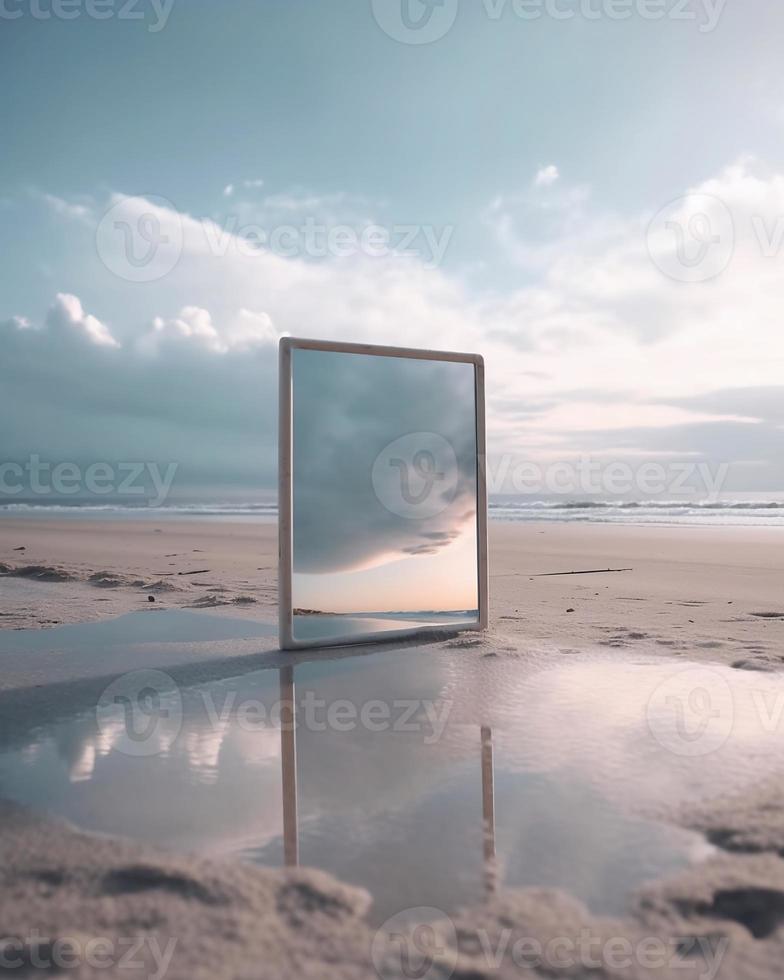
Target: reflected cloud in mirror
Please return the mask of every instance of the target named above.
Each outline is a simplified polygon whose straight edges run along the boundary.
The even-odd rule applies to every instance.
[[[478,534],[476,369],[474,363],[295,348],[292,352],[292,582],[293,636],[296,641],[316,641],[427,627],[465,627],[479,622],[479,539]]]

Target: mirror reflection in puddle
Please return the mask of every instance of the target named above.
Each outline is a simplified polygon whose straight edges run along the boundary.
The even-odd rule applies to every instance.
[[[663,728],[659,708],[675,693],[687,698],[695,681],[683,663],[580,662],[534,671],[514,659],[472,657],[455,651],[413,648],[297,664],[200,686],[167,688],[166,675],[140,670],[114,683],[95,709],[59,721],[0,751],[0,793],[18,801],[57,813],[88,830],[132,837],[213,856],[238,857],[272,867],[295,863],[322,868],[371,891],[376,922],[406,907],[433,906],[450,911],[504,887],[545,886],[567,889],[599,914],[621,914],[636,887],[711,854],[703,837],[667,822],[681,804],[720,792],[724,780],[756,779],[782,758],[779,733],[756,731],[747,710],[753,702],[750,679],[723,668],[690,668],[714,680],[713,701],[734,682],[732,729],[720,745],[715,731],[704,755],[687,736],[678,752],[679,728]],[[780,693],[779,681],[757,676],[752,682]]]

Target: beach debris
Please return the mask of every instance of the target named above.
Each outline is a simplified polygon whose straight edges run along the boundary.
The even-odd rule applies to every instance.
[[[216,607],[230,605],[230,600],[225,599],[213,594],[210,594],[203,596],[188,605],[188,608],[214,608]]]
[[[778,663],[771,658],[748,658],[735,661],[731,665],[732,669],[758,672],[777,672],[779,668]]]
[[[568,613],[574,613],[575,611],[575,609],[570,607],[565,611]]]
[[[26,546],[21,546],[13,549],[12,550],[16,552],[26,551]]]
[[[611,573],[632,572],[633,568],[608,568],[604,569],[578,570],[561,572],[541,573],[537,573],[532,577],[551,577],[577,575],[602,574]]]
[[[154,595],[148,595],[147,599],[149,603],[153,603],[157,600],[156,599]]]
[[[17,577],[29,578],[49,582],[57,582],[74,581],[79,577],[74,574],[53,566],[49,566],[33,565],[34,566],[21,566],[14,569],[9,569],[9,573]]]
[[[177,573],[180,576],[189,576],[203,574],[208,573],[212,570],[208,568],[204,569],[189,571],[181,571]]]
[[[161,579],[150,583],[142,583],[143,591],[156,594],[171,592],[181,591],[177,586],[170,582]]]
[[[99,571],[92,574],[88,577],[89,584],[101,588],[117,588],[123,585],[127,584],[127,579],[112,572],[108,571]]]

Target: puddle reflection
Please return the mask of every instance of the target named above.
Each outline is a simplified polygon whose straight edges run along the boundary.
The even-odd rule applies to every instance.
[[[449,911],[504,888],[532,886],[566,888],[598,914],[622,914],[631,894],[642,882],[668,874],[712,852],[701,836],[639,815],[643,804],[723,793],[721,778],[757,780],[781,769],[780,733],[761,738],[744,706],[761,686],[781,694],[781,682],[760,678],[733,678],[735,705],[732,740],[703,757],[673,754],[661,713],[678,690],[680,664],[572,663],[534,673],[520,662],[480,659],[430,647],[305,662],[219,681],[139,695],[151,685],[147,674],[138,679],[136,695],[112,688],[97,710],[76,712],[0,749],[0,795],[62,815],[86,830],[122,835],[214,856],[238,857],[268,866],[314,865],[367,889],[374,896],[373,919],[378,922],[406,907],[433,906]],[[719,686],[733,673],[716,669]],[[143,711],[129,722],[129,704]]]

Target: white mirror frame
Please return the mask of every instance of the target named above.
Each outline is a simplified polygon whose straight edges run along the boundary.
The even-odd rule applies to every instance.
[[[302,339],[286,337],[279,342],[279,461],[278,484],[279,557],[278,573],[280,647],[284,649],[293,649],[375,643],[422,634],[442,633],[447,635],[468,630],[483,630],[487,628],[488,618],[487,498],[485,465],[486,449],[484,363],[482,355]],[[466,363],[474,365],[475,383],[477,470],[477,541],[478,619],[476,623],[445,626],[425,626],[318,640],[297,640],[293,634],[293,605],[292,584],[293,562],[293,488],[292,457],[293,451],[292,352],[298,349]]]

